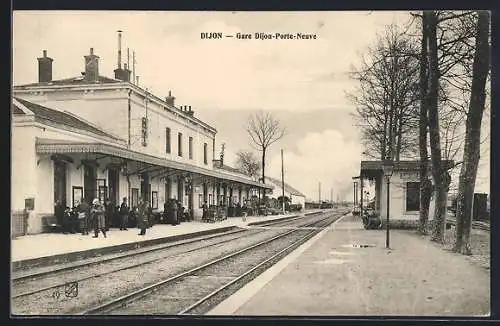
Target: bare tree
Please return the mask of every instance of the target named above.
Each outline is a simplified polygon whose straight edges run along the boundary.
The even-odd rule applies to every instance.
[[[418,124],[417,102],[418,98],[418,62],[415,48],[409,37],[404,34],[398,26],[390,25],[383,34],[378,36],[376,43],[367,49],[367,56],[363,57],[360,66],[351,73],[352,77],[359,85],[353,93],[347,95],[348,99],[357,106],[354,116],[357,125],[361,127],[362,138],[366,154],[384,159],[388,156],[399,162],[401,155],[410,155],[415,151],[417,135],[415,131]]]
[[[419,219],[419,231],[423,234],[427,234],[427,226],[432,188],[432,184],[428,176],[428,142],[427,138],[428,130],[428,90],[428,31],[427,15],[422,15],[422,28],[421,49],[419,61],[420,65],[419,83],[420,93],[419,127],[419,136],[420,172],[420,196]]]
[[[446,205],[447,201],[445,179],[445,171],[443,167],[442,160],[441,139],[440,134],[438,108],[439,81],[440,75],[438,56],[438,41],[437,36],[438,16],[435,11],[425,11],[424,14],[428,28],[428,43],[429,73],[428,100],[428,118],[429,136],[431,152],[432,175],[435,183],[435,199],[434,226],[432,231],[431,240],[442,243],[444,240]]]
[[[247,128],[247,131],[253,143],[252,145],[261,152],[261,161],[262,183],[265,183],[265,162],[267,149],[274,143],[282,138],[285,134],[285,129],[280,126],[280,121],[272,116],[272,114],[268,112],[258,111],[249,117]]]
[[[236,152],[237,159],[236,160],[236,166],[239,171],[248,176],[254,179],[258,179],[258,177],[261,167],[259,161],[259,159],[255,156],[253,152],[247,151],[241,151]]]
[[[431,153],[431,168],[435,186],[436,202],[434,214],[434,227],[431,239],[439,242],[443,242],[446,210],[447,193],[451,180],[448,166],[443,165],[443,160],[449,159],[457,155],[461,146],[461,138],[465,115],[456,108],[464,103],[456,100],[457,88],[456,84],[467,75],[467,68],[470,64],[470,41],[471,35],[469,25],[471,12],[433,11],[427,11],[422,14],[422,38],[420,64],[420,76],[421,104],[419,128],[419,142],[421,165],[421,194],[420,227],[422,232],[428,219],[429,191],[430,184],[427,175],[428,145]],[[428,128],[430,144],[426,145]]]
[[[457,216],[456,239],[454,250],[466,254],[471,254],[470,241],[470,235],[472,216],[473,197],[480,155],[481,131],[481,124],[485,107],[486,91],[486,81],[489,73],[490,59],[489,28],[489,12],[481,10],[478,14],[476,32],[475,49],[472,70],[472,79],[470,95],[469,108],[467,114],[465,143],[464,145],[463,162],[459,179],[459,191],[457,201]]]

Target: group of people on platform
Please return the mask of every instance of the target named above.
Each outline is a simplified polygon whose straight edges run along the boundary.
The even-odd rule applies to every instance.
[[[98,238],[101,232],[105,238],[111,225],[115,226],[119,226],[120,230],[127,230],[129,226],[136,225],[140,230],[139,235],[145,235],[147,229],[157,222],[158,214],[154,214],[150,205],[140,197],[137,206],[131,208],[127,202],[127,198],[124,198],[120,206],[116,207],[109,201],[105,203],[101,203],[96,197],[90,205],[85,200],[75,205],[72,209],[57,201],[55,208],[55,216],[64,233],[73,233],[81,232],[82,235],[88,235],[90,231],[94,233],[93,237]],[[203,214],[202,221],[207,221],[220,220],[229,217],[236,217],[245,216],[250,213],[252,209],[245,204],[239,204],[226,206],[221,201],[218,206],[210,205],[205,201],[202,207]],[[160,218],[166,223],[177,225],[182,221],[193,221],[193,213],[191,209],[186,210],[178,200],[172,198],[165,202],[163,211]]]
[[[62,231],[66,234],[70,233],[74,234],[80,231],[82,235],[87,235],[93,231],[96,239],[101,232],[105,238],[111,225],[119,226],[120,230],[127,230],[129,226],[136,225],[140,230],[139,235],[146,235],[146,229],[152,226],[156,221],[156,217],[150,205],[140,197],[137,206],[130,208],[127,202],[127,198],[123,198],[123,200],[119,207],[114,207],[111,202],[101,203],[96,197],[89,206],[85,200],[71,208],[64,205],[60,201],[55,204],[55,215],[58,225],[62,226]],[[193,220],[192,214],[186,211],[184,207],[175,199],[171,199],[164,204],[163,220],[169,221],[173,225],[177,225],[182,221],[189,221]]]

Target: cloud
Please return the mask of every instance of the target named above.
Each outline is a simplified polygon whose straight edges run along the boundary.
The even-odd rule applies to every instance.
[[[330,189],[333,189],[334,201],[339,193],[340,197],[346,194],[346,189],[351,189],[352,180],[351,177],[359,174],[359,169],[361,148],[359,144],[353,141],[347,141],[338,130],[329,129],[321,132],[311,132],[297,142],[297,150],[293,152],[288,151],[284,151],[285,181],[298,190],[302,192],[309,198],[317,200],[319,191],[318,183],[321,182],[322,193],[321,199],[330,199]],[[270,159],[269,164],[268,175],[280,178],[281,174],[281,158],[278,154]]]
[[[388,21],[395,13],[379,13],[368,16],[356,12],[256,13],[174,12],[15,12],[13,22],[14,56],[14,84],[33,82],[37,77],[37,58],[45,48],[54,60],[54,79],[79,75],[83,68],[83,58],[92,46],[101,59],[99,65],[101,74],[111,76],[116,66],[117,29],[123,30],[123,52],[125,57],[127,47],[136,53],[137,63],[136,68],[142,84],[161,98],[171,89],[181,104],[201,108],[240,110],[244,108],[274,110],[285,108],[294,111],[347,105],[342,91],[350,82],[342,79],[335,83],[314,80],[310,77],[326,72],[345,74],[356,53],[372,40],[374,27],[381,21]],[[317,40],[241,40],[226,38],[219,40],[201,40],[200,32],[245,33],[265,32],[304,33],[317,33]]]

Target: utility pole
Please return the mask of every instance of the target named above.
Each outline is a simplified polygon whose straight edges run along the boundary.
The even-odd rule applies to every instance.
[[[133,73],[133,82],[136,82],[136,86],[137,85],[139,84],[138,75],[137,78],[137,82],[136,79],[136,71],[135,66],[136,64],[135,51],[133,51],[132,56]]]
[[[318,188],[319,194],[318,192],[319,198],[319,202],[321,205],[321,182],[319,182],[318,186],[319,190]]]
[[[331,188],[330,195],[330,202],[333,203],[333,188]]]
[[[281,149],[281,153],[282,171],[282,206],[283,214],[285,214],[285,193],[284,172],[284,164],[283,153],[283,149]]]

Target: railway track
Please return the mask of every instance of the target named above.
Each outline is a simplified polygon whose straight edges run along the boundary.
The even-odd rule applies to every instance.
[[[198,238],[176,243],[140,249],[131,253],[121,254],[103,258],[99,258],[69,266],[64,266],[50,270],[18,275],[14,275],[11,294],[15,306],[26,312],[27,308],[23,309],[24,304],[33,300],[46,301],[50,291],[58,290],[70,282],[75,283],[96,284],[96,279],[137,269],[145,269],[148,264],[154,271],[155,267],[161,272],[157,265],[166,264],[170,261],[176,261],[176,257],[185,258],[213,247],[219,250],[223,244],[230,242],[238,242],[239,238],[249,242],[252,236],[269,238],[270,231],[259,229],[242,229],[221,234]],[[274,236],[276,232],[280,233],[287,232],[287,225],[297,223],[297,219],[290,219],[267,224],[274,224]],[[303,227],[308,225],[308,221],[318,217],[311,216],[300,219],[297,227]],[[58,311],[57,307],[52,307],[46,311],[50,313]],[[59,309],[64,310],[64,306]]]
[[[305,225],[306,228],[298,228],[259,242],[181,273],[104,303],[96,307],[82,311],[78,314],[197,314],[202,314],[223,300],[306,241],[336,220],[348,212],[327,216]]]
[[[14,286],[23,281],[31,279],[32,280],[48,275],[52,275],[55,273],[73,270],[78,268],[87,267],[129,257],[131,257],[146,253],[150,253],[176,247],[180,245],[186,245],[202,241],[224,237],[229,235],[245,233],[248,229],[238,229],[230,231],[207,236],[198,237],[190,239],[164,244],[141,248],[141,249],[130,251],[124,253],[112,254],[102,257],[91,258],[80,262],[74,262],[62,264],[55,266],[41,267],[27,270],[23,270],[14,271],[11,280]],[[307,217],[297,217],[284,220],[276,221],[269,221],[269,223],[263,224],[258,226],[275,227],[286,226],[286,225],[295,223],[297,219],[306,220]],[[249,235],[246,233],[239,236],[241,237]]]

